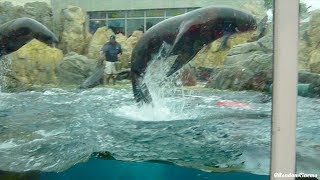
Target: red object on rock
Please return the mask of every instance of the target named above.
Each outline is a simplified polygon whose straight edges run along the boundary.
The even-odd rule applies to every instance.
[[[220,101],[216,103],[216,105],[221,106],[236,107],[250,107],[250,104],[242,102],[226,101]]]

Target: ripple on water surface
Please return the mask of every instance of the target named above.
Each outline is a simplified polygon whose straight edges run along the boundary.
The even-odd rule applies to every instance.
[[[79,162],[87,160],[93,152],[106,151],[110,152],[115,159],[130,161],[141,161],[154,160],[169,161],[182,165],[205,169],[212,167],[229,167],[260,174],[267,174],[269,170],[271,102],[262,100],[266,95],[250,92],[238,92],[218,91],[213,93],[208,91],[186,90],[183,95],[178,93],[173,97],[167,97],[153,106],[147,106],[137,107],[133,101],[131,90],[126,88],[95,88],[91,90],[79,91],[69,91],[58,89],[53,89],[43,92],[29,92],[6,94],[0,93],[0,114],[7,114],[0,117],[0,160],[0,169],[11,171],[39,170],[46,171],[61,171],[69,168]],[[215,105],[219,101],[233,101],[249,103],[251,107],[228,107]],[[315,138],[302,130],[301,136],[316,143],[319,138]],[[313,116],[317,109],[308,109],[308,115]],[[315,148],[310,148],[310,152],[315,152]]]

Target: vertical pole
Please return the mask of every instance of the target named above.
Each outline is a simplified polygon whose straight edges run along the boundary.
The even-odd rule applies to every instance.
[[[144,10],[144,33],[145,33],[147,29],[146,24],[147,26],[147,24],[146,20],[147,22],[146,15],[146,10]]]
[[[128,26],[127,28],[128,24],[127,22],[128,20],[128,14],[127,16],[128,12],[129,11],[124,11],[125,13],[125,36],[128,37]]]
[[[277,173],[289,174],[290,173],[295,173],[296,147],[296,122],[297,102],[298,52],[298,36],[299,14],[299,0],[275,0],[274,3],[274,66],[273,89],[272,118],[272,140],[271,179],[277,179]],[[286,178],[290,180],[295,178]]]

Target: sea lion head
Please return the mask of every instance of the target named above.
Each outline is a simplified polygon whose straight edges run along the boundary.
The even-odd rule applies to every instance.
[[[236,30],[238,32],[243,32],[255,30],[257,29],[257,23],[255,17],[249,13],[241,11],[238,11],[236,14],[237,18],[235,18]]]

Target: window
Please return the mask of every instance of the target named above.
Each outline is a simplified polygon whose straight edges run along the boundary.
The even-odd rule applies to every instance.
[[[135,30],[144,31],[144,19],[128,19],[127,22],[127,33],[129,37]]]
[[[185,9],[169,9],[167,10],[166,11],[166,16],[175,16],[180,15],[185,13]]]
[[[130,10],[132,11],[128,11],[128,18],[135,17],[144,17],[144,12],[146,11],[142,10]]]
[[[189,9],[181,8],[174,8],[172,9],[158,9],[136,10],[117,11],[103,12],[88,12],[88,16],[90,20],[103,20],[107,19],[108,27],[118,32],[124,33],[126,36],[130,36],[134,30],[139,30],[144,31],[148,29],[154,25],[168,18],[179,15],[196,8],[187,8]],[[96,29],[102,25],[97,24],[93,21],[89,23],[89,28],[91,32],[95,32]]]
[[[106,26],[106,20],[90,20],[89,23],[89,30],[92,35],[97,29],[101,27]]]
[[[113,30],[114,33],[116,34],[120,33],[125,34],[125,20],[123,19],[113,19],[115,20],[111,19],[113,20],[108,20],[108,27]]]
[[[146,16],[149,17],[164,17],[164,10],[160,9],[156,10],[146,10]]]
[[[197,9],[198,8],[187,8],[187,12]]]
[[[106,12],[89,12],[88,15],[89,15],[89,19],[105,19],[106,17]]]
[[[154,25],[164,20],[164,18],[147,18],[146,21],[146,28],[147,30],[153,26]]]
[[[115,12],[110,12],[108,13],[108,17],[109,19],[118,18],[125,18],[125,11],[113,11]]]

